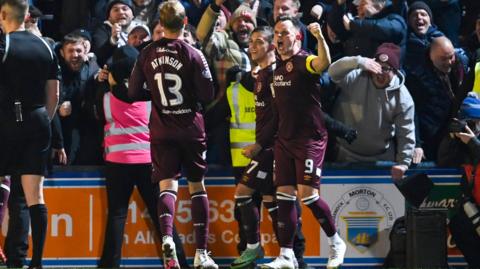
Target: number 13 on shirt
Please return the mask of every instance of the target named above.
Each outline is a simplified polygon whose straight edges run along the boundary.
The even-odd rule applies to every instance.
[[[175,106],[183,104],[183,97],[179,90],[182,88],[182,81],[180,77],[176,74],[170,73],[165,73],[162,78],[163,73],[156,73],[154,78],[157,82],[157,84],[161,98],[161,104],[166,107],[171,106]],[[173,86],[167,88],[169,92],[175,96],[175,98],[167,99],[167,98],[163,84],[163,79],[167,81],[173,81]]]

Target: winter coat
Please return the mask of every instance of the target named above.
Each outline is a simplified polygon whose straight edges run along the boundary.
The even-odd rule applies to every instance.
[[[415,144],[414,123],[414,103],[407,89],[404,85],[404,76],[398,71],[388,86],[384,89],[376,88],[369,73],[357,67],[362,65],[365,58],[359,56],[342,58],[331,65],[328,71],[333,80],[341,89],[333,111],[334,118],[350,126],[358,131],[358,137],[353,143],[349,144],[345,140],[338,139],[339,153],[340,161],[393,161],[399,164],[410,165]]]

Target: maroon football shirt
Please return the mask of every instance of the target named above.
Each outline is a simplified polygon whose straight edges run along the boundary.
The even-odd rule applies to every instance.
[[[264,148],[272,147],[274,142],[274,137],[277,127],[276,113],[274,113],[274,106],[272,94],[273,70],[273,64],[258,71],[255,83],[254,89],[256,113],[256,142]]]
[[[320,75],[315,73],[311,66],[311,62],[315,56],[309,56],[305,51],[301,51],[285,61],[277,58],[277,66],[273,73],[274,78],[273,82],[275,107],[278,112],[278,118],[279,122],[278,131],[278,137],[285,140],[310,139],[318,140],[325,137],[326,131],[321,109],[320,98],[320,86],[319,81]]]
[[[205,140],[204,122],[199,105],[206,104],[214,98],[214,91],[211,74],[203,54],[197,49],[180,40],[173,40],[164,38],[151,44],[142,50],[130,77],[128,91],[130,98],[135,99],[142,95],[141,92],[145,90],[144,85],[151,91],[152,101],[152,111],[150,119],[150,134],[152,143],[164,139]]]

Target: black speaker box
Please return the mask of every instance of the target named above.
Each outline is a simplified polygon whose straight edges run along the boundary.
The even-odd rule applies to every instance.
[[[407,229],[406,252],[407,268],[448,268],[447,257],[447,210],[443,209],[423,209],[419,210],[411,208],[407,211]]]

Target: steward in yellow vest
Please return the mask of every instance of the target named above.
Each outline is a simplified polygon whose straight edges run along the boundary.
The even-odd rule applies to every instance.
[[[254,94],[243,85],[241,80],[242,72],[238,72],[236,76],[236,80],[230,83],[226,90],[226,93],[231,113],[230,122],[230,148],[233,167],[246,167],[251,160],[241,154],[243,147],[255,143],[255,103]]]

